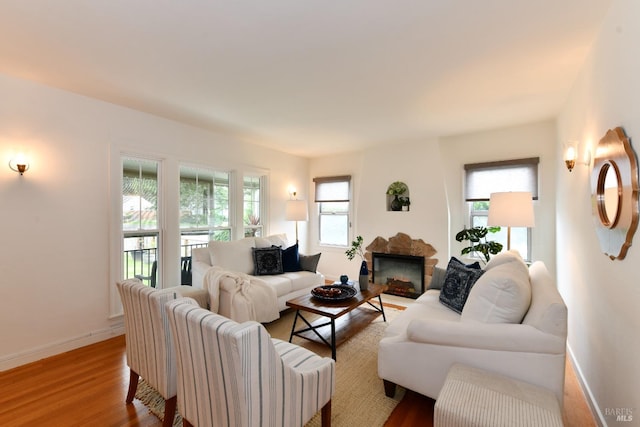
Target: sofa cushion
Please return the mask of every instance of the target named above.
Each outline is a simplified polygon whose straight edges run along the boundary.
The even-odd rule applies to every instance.
[[[299,258],[300,266],[301,270],[309,271],[314,273],[317,271],[317,267],[321,254],[320,253],[313,255],[309,255],[299,254]]]
[[[257,276],[283,274],[282,251],[279,247],[272,247],[268,248],[252,248],[255,270],[254,274]]]
[[[482,269],[470,268],[452,256],[448,264],[444,282],[441,291],[439,299],[441,303],[458,313],[461,313],[470,292],[474,284],[484,272]]]
[[[552,334],[563,337],[567,336],[567,308],[555,285],[555,282],[542,262],[538,261],[531,265],[529,269],[532,296],[530,307],[522,322],[524,324],[530,325],[543,332]]]
[[[253,274],[254,270],[254,263],[251,250],[255,242],[254,238],[246,238],[234,241],[210,241],[208,246],[211,258],[211,266],[220,266],[227,270],[239,272],[247,274]]]
[[[519,256],[508,255],[500,258],[498,263],[494,263],[475,283],[469,294],[461,316],[461,321],[477,321],[487,323],[521,323],[529,307],[531,300],[531,288],[528,269],[525,263]]]
[[[443,320],[455,322],[459,321],[460,315],[450,309],[439,302],[439,297],[440,291],[436,290],[427,290],[404,310],[389,323],[385,331],[384,336],[405,335],[409,324],[414,319],[421,319],[426,321]]]
[[[290,275],[296,273],[286,273],[288,274],[270,275],[260,276],[260,280],[261,280],[275,290],[276,296],[279,297],[290,293],[293,291],[292,286],[292,281]]]
[[[283,272],[295,272],[301,270],[300,266],[299,257],[298,244],[297,243],[287,248],[282,250]]]
[[[264,237],[255,237],[255,247],[260,248],[268,248],[272,246],[278,246],[284,248],[289,247],[286,234],[275,234],[277,235],[272,235]]]
[[[446,274],[446,270],[442,268],[436,266],[433,270],[429,284],[427,289],[441,290]]]

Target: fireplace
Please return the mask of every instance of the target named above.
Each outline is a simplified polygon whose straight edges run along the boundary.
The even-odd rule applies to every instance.
[[[384,293],[413,298],[417,298],[424,292],[425,272],[425,258],[422,256],[418,256],[372,252],[372,279],[373,283],[386,285],[390,288]]]

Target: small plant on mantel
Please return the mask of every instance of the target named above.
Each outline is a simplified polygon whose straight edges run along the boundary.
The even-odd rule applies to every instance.
[[[359,276],[359,285],[361,291],[366,291],[368,288],[368,275],[369,273],[366,261],[364,252],[362,247],[363,243],[363,239],[362,236],[358,235],[355,240],[352,241],[351,246],[345,253],[350,261],[354,259],[356,255],[360,257],[361,261]]]
[[[359,235],[358,235],[355,240],[351,242],[351,248],[346,251],[345,253],[350,261],[357,255],[364,261],[364,253],[362,247],[363,241],[363,237]]]
[[[503,248],[503,244],[493,241],[488,241],[486,236],[490,233],[495,233],[500,231],[500,227],[487,227],[477,226],[469,229],[465,228],[456,234],[456,241],[461,242],[467,239],[470,243],[469,246],[462,249],[461,254],[478,253],[482,254],[484,258],[483,262],[487,263],[490,259],[490,255],[498,254]]]

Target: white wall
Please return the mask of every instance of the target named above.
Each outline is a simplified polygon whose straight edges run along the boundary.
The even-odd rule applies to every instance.
[[[446,265],[449,256],[448,239],[448,213],[438,144],[436,139],[424,141],[380,146],[362,152],[312,159],[310,165],[310,177],[352,174],[354,214],[352,237],[362,235],[366,245],[379,236],[386,238],[392,237],[398,232],[403,232],[433,245],[438,252],[435,257],[439,259],[439,265]],[[310,253],[322,252],[319,268],[328,279],[336,280],[342,273],[355,278],[358,274],[360,264],[356,260],[348,261],[343,249],[318,246],[318,236],[314,234],[309,236]],[[410,212],[394,212],[386,210],[386,189],[393,181],[404,181],[409,187],[411,202]],[[311,204],[310,221],[317,221],[317,209]],[[308,191],[313,197],[313,187]]]
[[[569,346],[580,374],[587,385],[589,397],[594,401],[602,421],[611,425],[618,425],[615,416],[610,414],[617,409],[631,409],[633,420],[623,425],[640,425],[640,370],[638,366],[640,318],[640,282],[638,278],[638,267],[640,263],[639,234],[634,235],[633,244],[624,260],[611,261],[601,251],[595,232],[590,201],[589,168],[578,165],[570,175],[558,162],[557,219],[558,240],[557,244],[559,288],[568,305],[569,319]],[[590,55],[575,84],[568,101],[558,121],[558,154],[563,141],[577,139],[594,147],[608,129],[622,126],[637,154],[640,137],[640,26],[640,3],[635,0],[614,0]]]
[[[556,126],[553,120],[488,131],[442,138],[441,147],[451,220],[451,232],[449,236],[451,240],[452,254],[458,256],[465,244],[455,241],[455,234],[469,224],[463,193],[464,164],[534,157],[541,158],[538,166],[539,180],[539,199],[534,202],[535,227],[531,229],[532,237],[531,259],[543,261],[551,273],[555,275],[555,188],[557,159],[555,150],[556,140]]]
[[[109,242],[114,230],[110,228],[111,198],[120,196],[117,188],[110,194],[109,154],[121,150],[150,154],[165,159],[169,171],[166,180],[177,179],[178,161],[229,168],[242,172],[258,166],[269,172],[271,220],[267,226],[272,233],[286,232],[294,240],[294,223],[283,220],[288,186],[296,185],[304,199],[308,172],[308,160],[280,153],[217,134],[34,83],[0,75],[0,236],[0,325],[0,370],[103,339],[121,331],[122,318],[109,319],[109,294],[114,285],[109,278]],[[22,177],[8,168],[7,163],[17,151],[26,151],[32,168]],[[175,272],[168,271],[168,277],[178,277],[177,264]]]
[[[455,235],[467,222],[462,192],[463,164],[470,163],[531,157],[540,157],[539,173],[540,198],[535,204],[536,226],[532,231],[532,255],[534,260],[544,261],[551,273],[555,273],[555,221],[556,127],[554,120],[489,131],[394,145],[383,145],[360,152],[310,160],[310,177],[351,174],[353,178],[354,210],[355,221],[352,236],[362,235],[367,244],[378,236],[388,238],[401,231],[432,244],[437,250],[438,265],[445,268],[450,256],[459,256],[463,245],[455,241]],[[355,261],[348,262],[343,249],[318,246],[318,235],[308,235],[311,253],[322,252],[319,268],[329,279],[335,280],[342,274],[357,276],[359,263]],[[410,187],[411,205],[409,212],[390,212],[386,210],[385,192],[389,184],[397,180],[404,181]],[[310,221],[318,221],[315,205],[311,202]],[[308,192],[313,197],[313,186]]]

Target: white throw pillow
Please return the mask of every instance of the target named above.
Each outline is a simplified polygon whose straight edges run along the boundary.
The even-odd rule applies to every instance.
[[[273,245],[281,247],[282,249],[286,249],[288,247],[288,243],[286,234],[276,234],[278,235],[273,235],[265,237],[255,237],[255,248],[268,248]]]
[[[509,256],[501,259],[483,274],[474,285],[470,292],[461,314],[461,321],[476,321],[486,323],[521,323],[530,306],[531,298],[531,287],[529,277],[528,268],[520,257]]]
[[[520,254],[517,250],[513,249],[512,250],[501,252],[491,258],[484,268],[485,271],[493,268],[505,263],[511,262],[514,260],[520,261],[524,265],[526,266]]]
[[[254,274],[254,265],[252,253],[252,249],[255,243],[255,238],[246,238],[236,241],[209,241],[209,250],[211,258],[211,265],[223,267],[226,270],[248,274]]]

